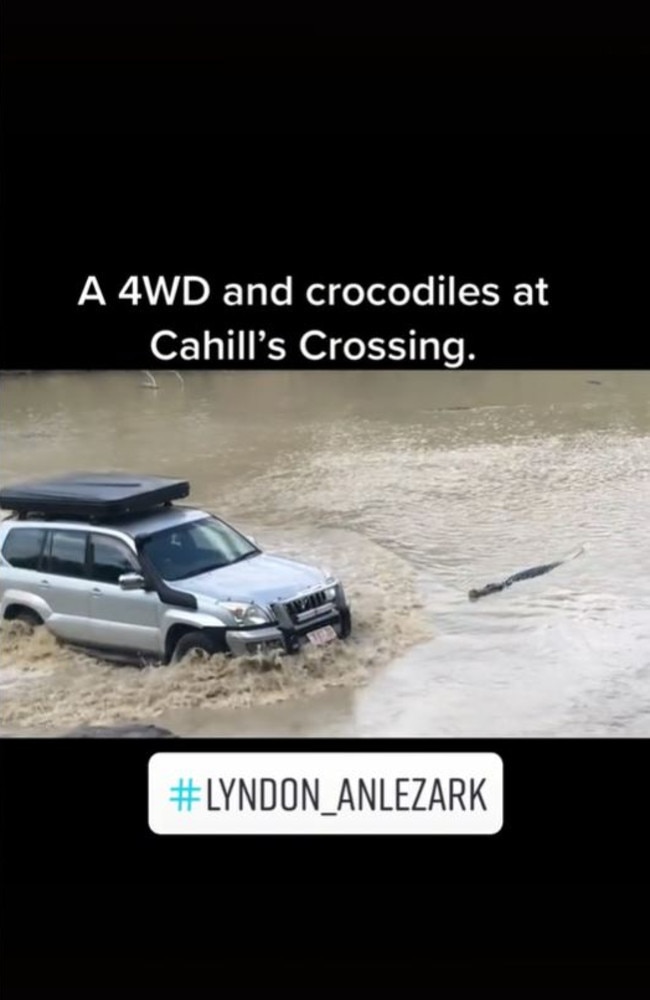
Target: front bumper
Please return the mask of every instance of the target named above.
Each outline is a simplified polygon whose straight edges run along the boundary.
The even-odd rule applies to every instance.
[[[252,655],[264,652],[296,653],[309,642],[308,633],[329,625],[333,628],[339,638],[344,638],[349,632],[349,608],[337,608],[334,612],[316,616],[308,622],[296,624],[287,620],[279,620],[277,625],[262,626],[250,629],[230,629],[226,631],[226,642],[231,653],[236,656]]]

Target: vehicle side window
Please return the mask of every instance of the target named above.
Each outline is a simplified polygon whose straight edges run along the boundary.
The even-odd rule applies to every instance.
[[[91,578],[96,581],[107,583],[117,584],[121,575],[132,572],[140,572],[140,568],[134,555],[122,541],[105,535],[93,534],[91,538],[92,555],[91,568]]]
[[[3,547],[2,554],[12,567],[33,570],[38,569],[46,535],[46,531],[42,529],[30,528],[15,528],[10,531]]]
[[[87,533],[79,531],[53,530],[51,534],[50,550],[46,566],[47,572],[62,576],[82,578],[86,578],[86,555]]]

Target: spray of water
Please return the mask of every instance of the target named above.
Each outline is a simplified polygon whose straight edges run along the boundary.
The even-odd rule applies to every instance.
[[[354,630],[350,640],[307,649],[295,656],[262,656],[235,658],[219,655],[206,659],[187,659],[177,666],[134,668],[104,663],[63,645],[42,627],[29,635],[19,623],[4,623],[0,657],[0,725],[5,732],[18,730],[59,731],[81,724],[109,724],[127,721],[150,721],[173,709],[199,708],[204,709],[239,708],[293,699],[305,699],[331,686],[360,686],[404,648],[431,637],[431,629],[424,616],[413,570],[402,559],[361,536],[342,530],[319,531],[310,537],[309,533],[285,535],[280,551],[311,561],[325,561],[338,569],[347,586],[354,614]]]

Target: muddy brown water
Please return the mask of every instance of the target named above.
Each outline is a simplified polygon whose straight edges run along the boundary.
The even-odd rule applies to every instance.
[[[193,502],[223,514],[267,548],[329,566],[342,576],[354,605],[355,631],[351,641],[280,661],[222,660],[143,670],[109,665],[63,647],[42,630],[29,637],[13,626],[0,635],[0,727],[4,733],[55,735],[82,724],[156,723],[182,735],[413,736],[646,736],[650,728],[650,372],[452,372],[222,372],[156,373],[159,389],[146,389],[142,373],[51,373],[2,377],[0,384],[1,483],[74,469],[129,470],[189,477]],[[561,556],[584,544],[584,555],[547,574],[472,605],[466,590]]]

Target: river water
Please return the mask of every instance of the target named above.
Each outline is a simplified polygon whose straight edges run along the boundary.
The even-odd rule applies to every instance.
[[[187,477],[192,483],[191,501],[223,515],[267,548],[327,566],[341,575],[353,604],[355,628],[352,640],[278,662],[224,659],[145,669],[108,665],[59,645],[43,629],[28,637],[7,626],[0,637],[0,726],[5,733],[55,735],[77,725],[137,721],[164,725],[181,735],[400,736],[648,736],[650,728],[650,372],[429,372],[220,372],[156,373],[158,389],[145,388],[143,373],[49,373],[3,377],[0,386],[1,483],[74,469],[125,470]],[[533,565],[560,559],[579,545],[585,553],[549,573],[472,604],[466,591]]]

